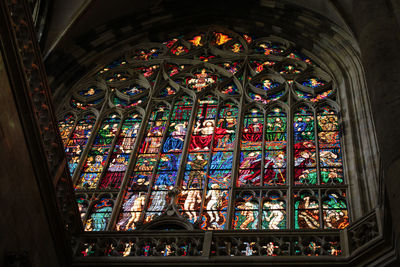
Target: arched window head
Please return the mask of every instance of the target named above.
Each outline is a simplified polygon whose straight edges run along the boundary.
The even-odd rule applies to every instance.
[[[107,230],[126,231],[145,229],[257,230],[314,229],[344,229],[349,223],[346,179],[343,170],[339,106],[336,102],[336,86],[333,77],[317,65],[317,59],[291,42],[277,37],[255,37],[248,33],[242,34],[219,28],[209,28],[158,43],[140,44],[86,78],[72,89],[66,99],[59,125],[86,232]],[[274,242],[268,244],[268,255],[276,254]]]

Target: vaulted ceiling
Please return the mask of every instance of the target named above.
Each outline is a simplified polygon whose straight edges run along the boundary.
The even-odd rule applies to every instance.
[[[187,1],[163,0],[149,0],[145,1],[123,0],[71,0],[67,1],[59,0],[55,0],[50,11],[50,19],[47,27],[48,33],[45,41],[43,54],[47,56],[58,47],[66,45],[78,38],[102,26],[112,23],[126,16],[152,16],[152,12],[163,8],[176,9],[178,10],[183,7],[193,6],[193,14],[197,12],[198,3]],[[310,10],[327,18],[342,28],[350,31],[351,17],[353,6],[353,0],[285,0],[281,1],[267,0],[261,0],[259,1],[201,1],[201,6],[212,11],[216,5],[225,7],[227,11],[233,8],[241,8],[241,6],[251,6],[253,2],[262,6],[271,7],[289,5],[302,9]],[[228,14],[220,14],[223,16]]]
[[[113,59],[117,54],[127,50],[134,45],[141,42],[157,42],[192,31],[197,28],[208,25],[220,25],[239,32],[247,32],[256,36],[277,35],[295,42],[305,49],[312,50],[316,42],[320,42],[323,35],[333,37],[339,32],[348,43],[353,41],[352,21],[352,9],[354,5],[353,0],[249,0],[243,1],[233,0],[229,1],[205,0],[195,2],[171,0],[150,0],[146,1],[120,0],[111,1],[103,0],[72,0],[68,1],[56,0],[49,11],[50,16],[46,26],[48,32],[42,40],[43,53],[51,87],[53,91],[56,104],[75,82],[94,69],[99,68]]]

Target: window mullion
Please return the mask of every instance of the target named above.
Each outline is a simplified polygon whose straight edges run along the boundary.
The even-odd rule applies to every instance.
[[[104,113],[106,113],[105,109],[105,105],[103,105],[103,106],[97,116],[96,121],[92,129],[92,131],[87,141],[83,152],[80,157],[79,162],[76,168],[72,178],[73,184],[74,186],[79,180],[79,178],[82,171],[82,167],[85,162],[89,152],[91,150],[95,137],[96,137],[101,125],[104,118],[105,118]]]
[[[315,156],[317,167],[316,165],[317,178],[317,182],[319,186],[321,185],[320,168],[320,160],[319,143],[318,132],[317,107],[314,107],[313,112],[314,128],[315,148]],[[323,223],[322,204],[322,200],[321,189],[318,189],[318,198],[319,202],[318,206],[319,212],[319,228],[322,229],[323,227]]]
[[[218,104],[217,111],[216,115],[214,119],[214,127],[210,145],[210,149],[208,152],[208,159],[207,168],[205,174],[206,174],[204,184],[203,182],[203,187],[202,191],[203,191],[201,204],[200,209],[199,217],[198,220],[200,220],[204,211],[204,204],[208,186],[209,175],[211,163],[212,163],[212,158],[214,146],[215,131],[218,121],[219,117],[219,113],[221,109],[222,103],[221,105],[221,100],[222,99],[218,98]],[[198,221],[199,225],[202,222]],[[217,189],[220,190],[222,189]]]
[[[125,119],[124,116],[120,116],[120,122],[117,130],[114,136],[111,144],[110,149],[105,162],[104,167],[100,175],[96,189],[99,190],[101,182],[107,172],[108,166],[109,168],[109,163],[110,159],[113,154],[115,146],[115,144],[118,138],[120,133]],[[111,191],[113,190],[107,189],[105,190],[109,191]]]
[[[158,157],[156,162],[155,167],[152,172],[151,181],[150,179],[149,186],[147,192],[147,196],[145,202],[139,221],[140,222],[142,223],[144,221],[146,212],[147,212],[148,206],[150,200],[151,194],[153,191],[153,186],[155,181],[155,177],[159,168],[160,159],[161,159],[162,148],[166,138],[167,138],[169,126],[170,126],[170,122],[175,103],[175,100],[169,108],[169,111],[168,118],[166,122],[164,131],[161,140],[159,150],[157,154],[157,158]],[[157,106],[156,104],[153,108],[153,111]]]
[[[235,197],[236,189],[236,181],[238,176],[240,160],[240,155],[241,151],[240,149],[242,137],[241,137],[244,118],[244,109],[243,107],[245,103],[244,99],[244,94],[242,94],[240,101],[238,113],[238,117],[236,119],[235,143],[234,148],[234,156],[232,164],[231,180],[229,190],[227,216],[227,224],[225,229],[231,229],[232,225],[232,221],[234,210]]]
[[[174,188],[177,189],[181,189],[182,187],[182,183],[185,171],[186,164],[187,162],[188,152],[193,130],[197,112],[199,107],[199,99],[197,95],[195,98],[192,102],[193,102],[191,114],[192,114],[189,120],[189,122],[187,126],[186,137],[185,135],[184,145],[182,149],[182,154],[180,163],[178,168],[177,177]],[[174,202],[175,204],[177,199],[175,199]]]
[[[294,229],[294,201],[293,197],[294,177],[294,132],[293,128],[294,120],[293,122],[294,117],[293,114],[294,110],[292,106],[294,105],[294,100],[292,96],[292,85],[290,85],[288,100],[289,109],[287,113],[287,121],[286,125],[287,139],[287,154],[288,152],[287,161],[287,184],[288,188],[287,193],[287,206],[286,211],[287,223],[286,227],[290,229]]]
[[[137,134],[134,146],[130,155],[130,159],[123,178],[121,183],[119,192],[117,198],[115,202],[115,207],[110,218],[109,229],[110,230],[114,229],[116,222],[118,218],[118,215],[121,209],[124,195],[127,191],[127,184],[129,181],[130,175],[132,172],[137,159],[133,156],[137,154],[137,150],[139,149],[144,133],[146,129],[146,125],[143,121],[147,121],[150,116],[151,112],[149,112],[149,106],[150,100],[146,108],[146,112],[142,119],[140,123],[140,128]],[[124,115],[124,121],[128,118]],[[129,113],[130,116],[133,113]]]

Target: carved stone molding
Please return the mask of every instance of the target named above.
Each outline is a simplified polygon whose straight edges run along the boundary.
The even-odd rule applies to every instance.
[[[39,183],[43,189],[43,194],[50,198],[48,190],[55,190],[57,195],[59,211],[55,211],[63,218],[65,228],[68,230],[75,229],[81,229],[81,223],[78,213],[71,181],[65,163],[65,156],[62,143],[53,110],[52,98],[45,71],[41,55],[32,21],[32,14],[26,1],[8,0],[3,3],[3,10],[8,16],[9,31],[8,36],[4,36],[9,41],[5,47],[9,63],[12,60],[15,74],[14,80],[18,79],[18,83],[23,84],[14,89],[17,103],[25,110],[20,109],[20,116],[23,117],[22,121],[29,122],[29,125],[24,125],[26,134],[31,140],[28,145],[37,162],[33,162],[37,169]]]
[[[120,266],[121,258],[124,258],[124,264],[131,263],[174,264],[174,262],[189,262],[200,265],[217,265],[221,262],[235,264],[245,263],[251,265],[260,265],[273,262],[278,264],[304,264],[317,262],[321,265],[330,265],[362,264],[356,257],[373,261],[375,257],[382,257],[379,253],[388,249],[383,243],[383,237],[381,225],[383,219],[380,209],[376,209],[351,225],[347,229],[339,231],[265,231],[250,232],[246,231],[202,231],[198,230],[170,231],[159,231],[161,230],[126,232],[88,232],[74,238],[74,266],[81,266],[94,263],[98,266]]]

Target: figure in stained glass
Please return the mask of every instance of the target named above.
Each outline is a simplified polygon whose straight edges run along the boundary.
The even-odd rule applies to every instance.
[[[163,150],[164,153],[168,152],[181,151],[183,147],[185,137],[186,133],[186,124],[184,123],[179,123],[174,126],[174,130],[167,138],[164,143]]]
[[[121,172],[126,170],[128,163],[128,159],[127,161],[128,156],[124,157],[126,156],[121,155],[117,155],[117,157],[112,159],[112,161],[109,166],[108,171],[113,172]]]
[[[252,118],[252,121],[244,128],[242,138],[243,136],[243,140],[254,142],[262,141],[262,136],[263,126],[262,122],[261,124],[259,118]]]
[[[140,194],[138,196],[133,195],[132,198],[126,202],[127,204],[126,209],[129,210],[130,214],[130,218],[127,223],[125,227],[125,228],[129,229],[130,228],[134,229],[135,228],[134,224],[139,221],[140,217],[140,212],[138,211],[141,211],[145,203],[145,196]],[[136,197],[134,198],[133,196],[134,196]],[[130,208],[129,206],[130,203]],[[128,203],[129,201],[129,205]]]
[[[276,117],[271,119],[268,118],[266,128],[266,141],[283,141],[286,139],[286,135],[285,130],[286,132],[286,126],[282,118],[280,117]]]
[[[179,165],[180,158],[180,154],[163,154],[160,159],[159,165],[158,166],[159,170],[166,171],[173,170],[177,170]]]
[[[186,81],[188,86],[198,92],[199,92],[208,86],[216,82],[216,78],[214,75],[210,75],[210,74],[206,72],[206,69],[202,69],[200,73],[194,74],[195,78],[190,78]]]
[[[161,215],[162,211],[163,211],[167,204],[167,197],[168,191],[166,191],[167,187],[166,185],[161,185],[157,187],[158,191],[153,191],[151,197],[151,203],[148,209],[147,210],[150,214],[157,215]]]
[[[139,194],[135,193],[130,196],[124,203],[122,207],[123,211],[122,216],[119,220],[116,225],[116,229],[117,231],[126,230],[132,230],[136,228],[136,223],[139,221],[141,213],[145,204],[146,195],[141,192]]]
[[[348,226],[349,222],[348,223],[347,207],[345,201],[338,196],[337,194],[333,193],[329,194],[328,195],[328,199],[323,202],[324,216],[324,220],[325,228],[342,229]]]
[[[195,159],[190,161],[187,163],[190,167],[193,170],[189,172],[187,184],[187,188],[202,188],[204,176],[202,171],[207,164],[208,164],[208,160],[205,160],[203,154],[195,154]]]
[[[306,130],[307,126],[307,122],[304,121],[302,117],[298,117],[296,122],[294,124],[294,140],[297,141],[302,141],[303,139],[302,135],[304,135],[304,133]]]
[[[240,66],[240,62],[234,62],[232,63],[226,62],[222,64],[219,65],[221,66],[226,69],[226,70],[232,74],[234,74],[239,70]]]
[[[327,184],[331,183],[334,184],[338,184],[343,183],[344,179],[341,177],[339,169],[331,168],[322,168],[321,171],[321,181],[323,184]]]
[[[196,126],[193,132],[195,135],[192,136],[192,139],[190,145],[190,150],[209,150],[210,148],[211,143],[212,139],[212,135],[214,131],[214,122],[211,120],[207,120],[202,123],[198,121]]]
[[[285,183],[286,177],[286,164],[285,153],[286,152],[280,151],[275,155],[270,155],[265,158],[265,179],[268,184],[280,184]]]
[[[257,229],[258,219],[258,205],[254,203],[250,202],[244,202],[237,206],[237,209],[240,209],[240,211],[236,213],[235,220],[234,224],[236,229],[244,230],[249,229]]]
[[[303,229],[318,229],[320,225],[319,222],[319,206],[317,201],[309,196],[302,196],[304,197],[300,200],[296,202],[295,207],[296,211],[295,212],[296,228]]]
[[[90,216],[86,222],[84,227],[86,232],[87,231],[100,231],[105,230],[106,227],[108,223],[109,218],[111,215],[112,210],[112,206],[113,204],[111,200],[106,198],[104,198],[94,205],[93,210],[93,211]]]
[[[208,191],[205,199],[205,203],[204,207],[206,211],[203,214],[203,220],[202,229],[209,229],[220,230],[224,227],[226,220],[227,199],[228,190],[220,190],[220,186],[217,184],[211,184],[211,190]]]
[[[201,229],[210,230],[235,229],[240,230],[263,229],[267,230],[290,229],[294,224],[294,229],[343,229],[349,222],[345,194],[332,192],[345,192],[345,185],[338,109],[328,104],[336,99],[336,90],[327,73],[321,74],[314,64],[306,57],[299,53],[291,42],[282,42],[276,37],[260,38],[213,29],[185,37],[172,38],[163,45],[144,45],[120,58],[112,64],[113,72],[108,66],[96,74],[96,83],[89,86],[79,86],[69,97],[59,125],[66,151],[68,165],[72,174],[79,165],[81,173],[75,173],[77,193],[97,197],[100,192],[109,194],[107,205],[99,204],[86,212],[85,228],[89,231],[106,230],[112,211],[111,196],[124,195],[121,212],[112,223],[118,231],[135,230],[139,223],[147,223],[166,212],[167,208],[176,209],[192,223],[198,222]],[[258,248],[251,240],[243,243],[243,247],[237,250],[238,255],[284,255],[279,244],[268,241]],[[163,244],[161,250],[164,255],[179,255],[178,247]],[[313,255],[317,253],[319,244],[313,241],[308,241],[303,244]],[[83,110],[90,108],[98,111],[99,117],[105,119],[98,124],[95,116]],[[147,244],[142,248],[145,255],[151,255],[151,246]],[[133,247],[127,246],[124,255],[134,255]],[[139,132],[142,116],[147,120]],[[96,136],[90,136],[96,124]],[[124,122],[119,117],[119,112],[123,112]],[[98,84],[108,85],[97,89]],[[89,138],[91,147],[86,148]],[[245,51],[246,55],[235,54]],[[280,73],[279,80],[274,72]],[[327,97],[330,101],[320,101]],[[81,159],[84,150],[86,157]]]
[[[159,149],[161,145],[161,137],[146,137],[144,141],[140,150],[140,153],[158,153]]]
[[[165,128],[164,123],[163,121],[155,121],[154,126],[151,127],[148,134],[150,136],[162,136],[163,132]]]
[[[230,95],[234,95],[238,94],[238,89],[236,85],[232,84],[227,86],[221,90],[222,93]]]
[[[68,162],[68,166],[71,174],[74,173],[75,170],[79,162],[79,157],[77,156],[73,156]],[[74,148],[72,152],[74,154],[80,154],[81,150],[80,151],[80,146],[78,146]]]
[[[221,190],[217,190],[215,189],[219,189],[219,185],[218,184],[214,184],[211,186],[213,190],[209,190],[206,196],[207,201],[208,200],[206,208],[210,217],[210,219],[209,223],[212,224],[215,220],[215,222],[219,221],[219,218],[218,211],[222,203],[221,204],[222,198],[222,192]]]
[[[334,114],[333,116],[319,116],[319,124],[320,128],[324,131],[335,131],[338,129],[338,125],[337,118]]]
[[[261,153],[257,151],[253,151],[255,152],[251,152],[245,156],[242,152],[241,157],[239,169],[239,173],[238,184],[240,185],[249,184],[254,185],[259,184],[261,175]]]
[[[326,147],[335,147],[339,146],[339,137],[338,132],[319,132],[318,135],[321,147],[325,146]]]
[[[282,201],[276,200],[272,200],[264,203],[263,208],[264,209],[263,214],[263,221],[265,221],[267,225],[268,226],[264,228],[271,229],[281,229],[285,226],[280,225],[284,222],[285,215],[284,211],[285,207],[285,203]]]
[[[193,222],[197,220],[197,217],[196,210],[198,210],[198,206],[200,205],[202,200],[201,195],[199,190],[184,190],[180,193],[182,197],[186,197],[183,204],[183,208],[186,215],[188,216],[189,220]]]
[[[264,89],[262,90],[268,91],[274,88],[279,86],[280,84],[277,82],[275,82],[269,79],[266,79],[264,80],[260,83],[256,84],[256,87],[259,88]]]
[[[340,167],[341,165],[340,159],[337,154],[330,150],[323,150],[321,151],[320,152],[320,165],[323,167]]]
[[[151,155],[146,154],[142,155],[138,158],[137,163],[135,167],[135,171],[152,171],[156,162],[156,158],[152,155]]]

